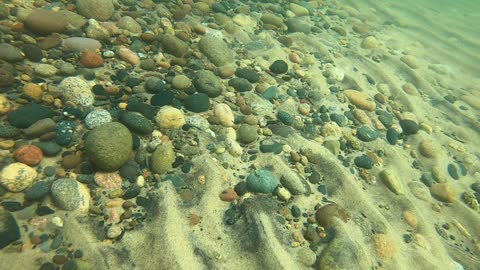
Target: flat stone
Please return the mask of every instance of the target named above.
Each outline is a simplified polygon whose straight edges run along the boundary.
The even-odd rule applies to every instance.
[[[63,13],[51,10],[41,9],[36,9],[31,12],[24,22],[26,27],[31,31],[37,34],[42,35],[46,35],[52,33],[61,33],[65,31],[68,23],[67,19]]]

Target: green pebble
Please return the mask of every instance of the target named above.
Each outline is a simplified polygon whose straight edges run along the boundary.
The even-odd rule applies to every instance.
[[[459,175],[457,169],[457,167],[453,164],[448,164],[448,165],[447,169],[449,174],[453,179],[457,180],[459,179]]]
[[[357,136],[360,140],[365,142],[369,142],[373,141],[377,139],[379,135],[377,131],[367,126],[362,126],[357,129]]]
[[[279,184],[279,181],[275,175],[271,172],[263,169],[259,169],[249,174],[246,181],[248,190],[252,192],[261,193],[272,193]]]

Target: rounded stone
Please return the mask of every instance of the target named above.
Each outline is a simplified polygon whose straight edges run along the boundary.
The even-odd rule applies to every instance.
[[[48,195],[49,191],[50,191],[51,183],[50,181],[37,181],[24,191],[26,201],[27,200],[39,200],[43,198]]]
[[[34,33],[42,35],[46,35],[52,33],[59,33],[63,32],[66,28],[68,24],[66,16],[62,13],[51,10],[41,9],[37,9],[30,13],[30,14],[26,19],[24,23],[27,28]]]
[[[184,115],[182,111],[176,108],[169,106],[165,106],[160,109],[155,117],[155,121],[160,128],[171,129],[181,128],[186,123]]]
[[[354,159],[354,162],[357,167],[365,169],[369,169],[373,168],[374,164],[372,159],[368,156],[364,154],[364,155],[359,156]]]
[[[281,60],[277,60],[273,62],[269,68],[270,71],[276,74],[283,74],[287,72],[288,70],[288,65],[285,61]]]
[[[114,171],[119,169],[130,157],[132,150],[133,142],[132,137],[127,127],[117,122],[110,122],[97,127],[88,133],[85,142],[85,149],[90,161],[96,165],[100,169],[106,171]]]
[[[123,182],[122,177],[117,173],[119,172],[96,172],[94,177],[95,183],[99,186],[104,189],[111,190],[115,190],[121,188]]]
[[[435,149],[431,141],[425,140],[424,140],[420,142],[419,147],[419,152],[425,157],[429,158],[433,158],[435,155]]]
[[[181,57],[187,53],[189,48],[188,44],[180,39],[173,35],[167,34],[161,36],[161,43],[163,48],[166,52],[171,54],[177,57]]]
[[[147,92],[155,94],[163,90],[165,84],[163,80],[159,78],[155,77],[148,77],[145,81],[144,87]]]
[[[378,46],[378,42],[376,38],[372,36],[368,36],[362,41],[361,46],[362,48],[369,49],[373,49],[377,47]]]
[[[126,30],[132,33],[136,33],[137,34],[142,32],[142,29],[139,23],[129,16],[122,16],[117,22],[118,28]]]
[[[88,210],[90,202],[89,190],[84,186],[78,182],[70,178],[61,178],[53,182],[51,188],[51,194],[54,200],[59,207],[64,210],[70,211],[79,210],[84,211]]]
[[[192,112],[198,113],[208,111],[208,110],[210,106],[210,100],[208,95],[203,93],[198,93],[190,96],[184,101],[184,105],[186,109]]]
[[[32,103],[25,105],[14,111],[9,113],[7,117],[8,120],[11,125],[18,128],[27,128],[39,120],[52,117],[56,114],[49,108],[38,104]]]
[[[237,68],[235,71],[235,75],[241,78],[247,79],[250,83],[257,83],[259,80],[260,82],[260,75],[256,72],[252,70],[245,68]]]
[[[175,160],[175,153],[171,144],[164,144],[157,146],[151,157],[151,168],[154,173],[162,174],[166,173],[172,169],[172,165]]]
[[[17,48],[7,43],[4,43],[0,44],[0,59],[9,62],[18,62],[23,60],[23,57],[21,51]]]
[[[0,69],[0,87],[8,87],[15,83],[15,78],[11,72],[5,69],[1,68]]]
[[[258,169],[250,173],[246,181],[248,190],[252,192],[261,193],[272,193],[279,184],[278,178],[271,172],[267,170],[262,169]]]
[[[234,88],[236,91],[241,92],[247,92],[252,90],[253,88],[252,84],[246,79],[242,78],[234,78],[229,80],[228,85]]]
[[[67,77],[58,85],[59,89],[63,94],[67,101],[69,101],[77,105],[85,106],[89,106],[93,105],[94,100],[94,96],[91,90],[89,85],[86,81],[79,77]]]
[[[203,70],[196,72],[193,82],[193,83],[195,87],[198,92],[207,94],[208,96],[212,98],[220,96],[223,88],[221,80],[212,72],[207,70]]]
[[[32,44],[26,44],[21,47],[22,51],[29,60],[33,62],[39,62],[44,58],[42,50],[37,46]]]
[[[370,142],[375,140],[378,138],[379,134],[377,131],[367,126],[362,126],[357,129],[357,137],[362,141],[366,142]]]
[[[238,196],[234,189],[232,188],[228,188],[224,190],[223,190],[221,194],[220,195],[220,199],[223,201],[227,202],[231,202],[235,200]]]
[[[85,118],[85,124],[88,129],[92,129],[96,127],[100,126],[106,123],[112,122],[112,117],[110,113],[106,110],[102,109],[96,109],[87,114]]]
[[[24,190],[28,187],[33,183],[37,176],[36,170],[25,164],[18,162],[12,163],[3,168],[0,174],[0,184],[8,190],[12,192],[19,192]]]
[[[174,77],[171,84],[174,89],[183,90],[188,89],[192,84],[191,80],[186,76],[184,75],[178,75]]]
[[[150,134],[153,130],[153,126],[150,120],[149,120],[140,114],[139,113],[131,112],[122,112],[119,117],[119,121],[126,126],[131,130],[136,133],[143,135]]]
[[[327,229],[333,226],[335,222],[335,218],[339,218],[340,219],[344,222],[346,222],[350,219],[350,215],[347,211],[347,210],[340,206],[334,203],[330,204],[328,204],[323,206],[319,208],[318,209],[315,214],[316,220],[318,224]]]
[[[95,51],[99,50],[102,46],[102,44],[97,40],[91,38],[79,37],[71,37],[63,40],[63,46],[68,50],[76,52],[81,52],[87,50],[91,51]]]
[[[350,102],[358,108],[361,109],[369,111],[374,111],[376,107],[376,104],[366,93],[354,90],[346,90],[343,92]]]
[[[405,135],[411,135],[415,134],[419,131],[420,127],[419,126],[415,121],[408,119],[404,119],[399,121],[400,127],[401,125],[402,130]]]
[[[248,144],[253,142],[258,138],[257,129],[255,126],[253,126],[246,124],[242,124],[237,131],[237,138],[240,143]]]
[[[43,158],[43,153],[41,149],[38,147],[34,145],[25,145],[20,147],[14,152],[14,157],[17,161],[25,164],[29,166],[34,166],[39,165]]]
[[[79,13],[87,18],[93,18],[97,20],[104,21],[109,19],[113,15],[114,9],[113,0],[77,0],[77,9]]]
[[[395,145],[397,142],[399,138],[399,133],[393,128],[389,128],[387,131],[386,136],[387,140],[391,145]]]
[[[7,97],[3,95],[0,95],[0,115],[3,115],[9,112],[12,106],[11,107],[11,103]]]
[[[201,38],[201,39],[198,45],[200,50],[211,62],[217,66],[222,66],[234,63],[234,53],[223,40],[214,36],[205,36]]]
[[[103,60],[102,56],[98,53],[94,52],[95,51],[85,50],[87,51],[83,51],[80,57],[80,62],[84,67],[89,68],[95,68],[99,67],[103,65]]]

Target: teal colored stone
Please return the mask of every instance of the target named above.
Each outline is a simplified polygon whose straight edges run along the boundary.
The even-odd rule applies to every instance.
[[[357,136],[360,140],[365,142],[369,142],[373,141],[378,138],[379,135],[377,131],[367,126],[363,126],[357,129]]]
[[[249,174],[246,181],[248,190],[252,192],[261,193],[272,193],[279,184],[279,181],[275,175],[271,172],[267,170],[259,169]]]
[[[387,131],[386,136],[387,140],[391,145],[395,145],[397,142],[399,138],[399,134],[395,129],[391,128],[390,127]]]
[[[347,117],[343,115],[334,113],[330,114],[330,119],[335,122],[338,126],[343,127],[347,124]]]
[[[261,96],[270,101],[273,101],[276,97],[277,92],[277,88],[278,87],[272,86],[268,88],[261,94],[263,95]]]
[[[265,139],[267,140],[263,140],[260,144],[260,151],[263,153],[271,153],[278,154],[282,152],[283,147],[280,143],[270,139]]]
[[[62,147],[58,144],[52,141],[41,141],[37,142],[33,142],[32,144],[40,148],[45,156],[54,156],[58,154],[58,153],[62,151]]]
[[[2,122],[4,121],[0,122],[0,137],[3,138],[12,138],[17,136],[20,135],[20,130],[6,122]]]
[[[379,110],[380,111],[377,111],[378,116],[378,120],[387,128],[389,128],[392,126],[393,122],[393,115],[387,112]]]
[[[278,119],[284,124],[289,126],[293,124],[294,120],[292,116],[287,112],[283,111],[278,111],[277,116]]]
[[[372,159],[368,156],[364,154],[360,156],[359,156],[354,159],[354,162],[357,167],[365,169],[372,169],[374,164]]]
[[[427,187],[430,187],[434,182],[435,184],[435,181],[430,173],[423,173],[420,179]]]
[[[453,164],[448,164],[448,165],[447,169],[449,174],[453,179],[457,180],[459,179],[459,175],[457,169],[457,167]]]

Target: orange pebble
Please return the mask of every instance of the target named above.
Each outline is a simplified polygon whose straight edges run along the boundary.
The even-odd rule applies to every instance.
[[[101,55],[93,51],[91,51],[87,50],[87,51],[82,52],[80,59],[81,64],[85,67],[88,68],[94,68],[99,67],[103,65],[103,59]]]

